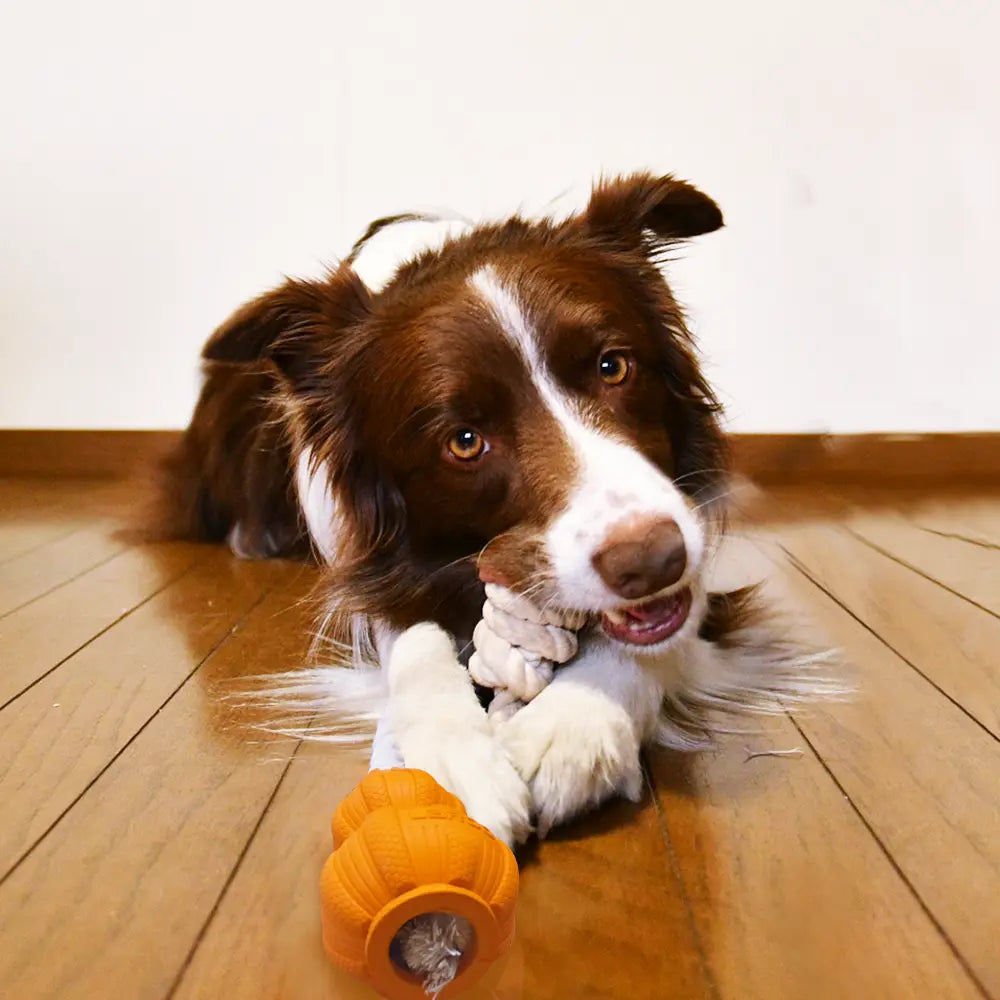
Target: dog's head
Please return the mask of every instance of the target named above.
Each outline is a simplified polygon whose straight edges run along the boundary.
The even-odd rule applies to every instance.
[[[349,605],[404,626],[427,617],[466,634],[481,614],[481,580],[499,582],[544,604],[599,614],[610,637],[652,651],[697,626],[710,502],[716,498],[725,463],[715,401],[699,370],[682,313],[657,265],[665,248],[723,225],[714,201],[684,182],[641,174],[596,186],[586,210],[561,223],[512,220],[478,228],[404,265],[383,291],[372,295],[348,266],[321,282],[290,282],[239,311],[208,343],[206,357],[234,362],[268,357],[281,372],[298,444],[328,479],[342,524],[335,576]]]

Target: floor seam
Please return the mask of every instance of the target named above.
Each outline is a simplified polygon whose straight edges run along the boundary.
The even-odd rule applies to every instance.
[[[657,793],[657,784],[647,758],[644,754],[643,765],[643,773],[657,819],[657,823],[669,858],[671,873],[679,890],[704,978],[710,995],[715,1000],[720,1000],[721,996],[694,914],[694,910],[687,887]]]
[[[1000,551],[1000,544],[991,541],[970,537],[957,532],[950,532],[933,528],[915,521],[907,521],[909,524],[921,531],[943,538],[958,540],[971,545],[995,551]]]
[[[174,698],[215,654],[247,618],[265,599],[276,587],[268,587],[251,604],[231,625],[181,681],[122,746],[116,753],[112,755],[84,787],[36,839],[32,842],[0,877],[0,888],[34,852],[82,799],[135,742]]]
[[[1000,614],[950,586],[911,563],[867,538],[852,528],[845,525],[842,529],[863,544],[899,565],[910,570],[922,578],[934,584],[995,618],[1000,618]]]
[[[196,561],[188,565],[183,570],[167,580],[159,587],[139,602],[120,615],[63,657],[57,662],[0,705],[0,713],[56,670],[85,649],[115,626],[136,612],[169,587],[201,564]]]
[[[930,921],[984,1000],[991,1000],[991,995],[979,978],[968,961],[952,940],[948,933],[932,911],[860,808],[845,788],[794,716],[790,714],[789,718],[822,767],[870,835],[886,859],[908,890],[922,911]]]
[[[127,544],[107,556],[87,566],[78,572],[62,580],[18,605],[10,608],[0,613],[1,620],[45,597],[57,590],[77,580],[88,573],[104,565],[130,549]]]
[[[83,529],[78,525],[52,537],[44,539],[41,541],[24,549],[14,553],[0,560],[0,567],[15,560],[31,554],[44,547],[51,544],[55,544],[67,538],[71,535]]]
[[[1000,735],[996,734],[913,662],[904,655],[830,590],[816,579],[805,565],[779,541],[778,546],[788,559],[791,565],[814,586],[833,601],[840,608],[896,656],[994,741],[1000,742]]]
[[[271,792],[238,856],[188,951],[170,987],[164,996],[164,1000],[171,1000],[181,985],[209,928],[224,900],[242,865],[291,768],[303,741],[301,738],[296,744]]]

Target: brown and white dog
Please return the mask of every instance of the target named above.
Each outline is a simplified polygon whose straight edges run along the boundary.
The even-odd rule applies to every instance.
[[[173,465],[175,513],[185,534],[227,541],[240,555],[269,556],[313,549],[325,562],[331,627],[357,660],[397,656],[400,641],[427,664],[420,683],[397,689],[376,671],[350,682],[344,669],[304,673],[296,691],[315,706],[350,715],[361,689],[374,701],[388,698],[393,729],[408,764],[426,767],[462,797],[473,815],[511,842],[527,836],[533,818],[545,829],[614,794],[639,796],[641,746],[650,740],[686,748],[704,737],[702,709],[724,706],[762,707],[769,698],[819,689],[812,660],[760,625],[748,593],[707,594],[706,559],[720,531],[726,467],[718,404],[703,377],[680,309],[657,264],[675,243],[721,228],[722,214],[712,199],[683,181],[643,173],[598,184],[583,211],[561,222],[514,219],[478,227],[410,260],[377,292],[368,289],[348,261],[319,281],[291,280],[239,309],[210,339],[204,350],[207,378],[191,425]],[[499,583],[539,604],[591,615],[577,655],[538,696],[500,728],[489,728],[448,635],[465,645],[482,613],[485,581]]]

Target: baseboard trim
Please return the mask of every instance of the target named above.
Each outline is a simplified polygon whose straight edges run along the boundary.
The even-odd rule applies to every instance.
[[[979,433],[826,435],[822,434],[733,434],[731,440],[736,470],[761,484],[843,484],[876,486],[899,485],[1000,485],[1000,432]],[[104,430],[0,430],[0,475],[9,477],[128,478],[158,462],[180,438],[180,431]]]
[[[105,478],[127,478],[160,461],[180,438],[181,431],[119,430],[24,430],[0,429],[0,475],[10,477]]]
[[[757,482],[772,484],[838,483],[876,487],[887,485],[979,485],[1000,484],[1000,432],[977,433],[887,434],[736,434],[731,437],[735,468]]]

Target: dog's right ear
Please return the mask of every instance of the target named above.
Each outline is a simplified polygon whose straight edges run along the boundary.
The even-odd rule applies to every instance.
[[[244,365],[269,359],[294,388],[321,365],[333,337],[347,327],[362,321],[369,314],[371,299],[370,291],[350,267],[341,267],[322,281],[287,280],[284,284],[242,306],[212,334],[201,352],[205,360]]]

